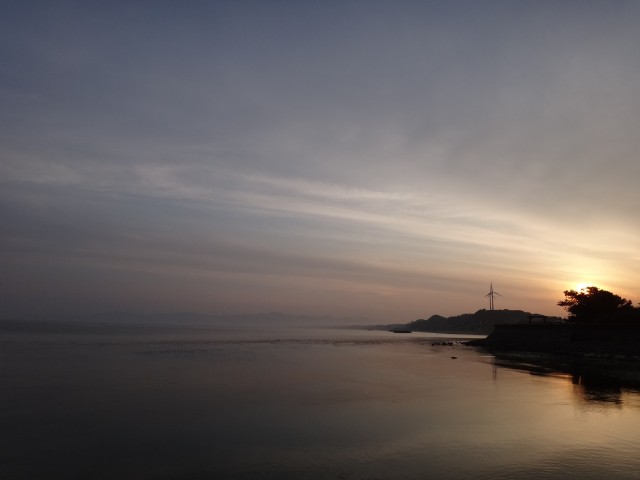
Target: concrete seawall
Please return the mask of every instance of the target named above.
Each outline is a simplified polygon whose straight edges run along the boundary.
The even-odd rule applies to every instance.
[[[583,325],[561,324],[500,324],[495,326],[494,331],[479,344],[491,351],[523,351],[565,354],[580,353],[635,355],[640,355],[640,325]]]

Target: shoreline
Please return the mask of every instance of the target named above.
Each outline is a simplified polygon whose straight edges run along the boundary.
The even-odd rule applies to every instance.
[[[627,328],[616,326],[599,327],[567,325],[542,326],[534,325],[496,325],[495,331],[484,339],[472,340],[464,343],[469,346],[478,348],[493,355],[498,365],[535,371],[537,368],[541,374],[546,370],[550,373],[554,371],[573,376],[575,381],[640,390],[640,331],[636,326]]]

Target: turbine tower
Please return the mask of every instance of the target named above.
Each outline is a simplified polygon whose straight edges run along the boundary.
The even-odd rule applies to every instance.
[[[502,295],[498,293],[493,290],[492,282],[491,282],[489,294],[485,295],[485,297],[489,297],[490,311],[493,311],[494,309],[494,296],[496,295],[500,296]]]

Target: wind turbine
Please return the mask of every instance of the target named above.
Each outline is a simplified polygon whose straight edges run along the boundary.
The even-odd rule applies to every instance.
[[[502,296],[502,295],[498,293],[493,290],[492,282],[491,282],[489,294],[485,295],[485,297],[489,297],[490,306],[490,310],[493,311],[494,309],[494,297],[495,295]]]

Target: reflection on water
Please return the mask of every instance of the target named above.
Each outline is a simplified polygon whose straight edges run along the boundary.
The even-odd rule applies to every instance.
[[[621,387],[611,382],[601,382],[586,375],[575,373],[571,376],[571,380],[575,387],[576,395],[581,396],[585,401],[592,402],[604,402],[618,405],[622,405],[622,395],[623,391]]]
[[[621,406],[625,397],[636,398],[639,391],[635,372],[630,370],[630,366],[619,367],[600,364],[595,366],[582,363],[552,363],[547,360],[541,359],[538,364],[524,362],[516,359],[512,356],[499,356],[491,359],[494,367],[494,378],[497,378],[497,372],[500,367],[529,373],[531,375],[544,376],[564,379],[573,385],[572,391],[579,401],[587,402],[606,403]],[[636,401],[630,404],[635,405]]]
[[[202,329],[169,329],[33,331],[4,331],[0,340],[0,478],[185,479],[443,479],[636,478],[640,465],[636,452],[640,411],[637,393],[628,389],[606,390],[585,378],[555,373],[548,369],[505,368],[469,347],[436,345],[432,335],[395,335],[389,332],[334,330],[264,330]]]

